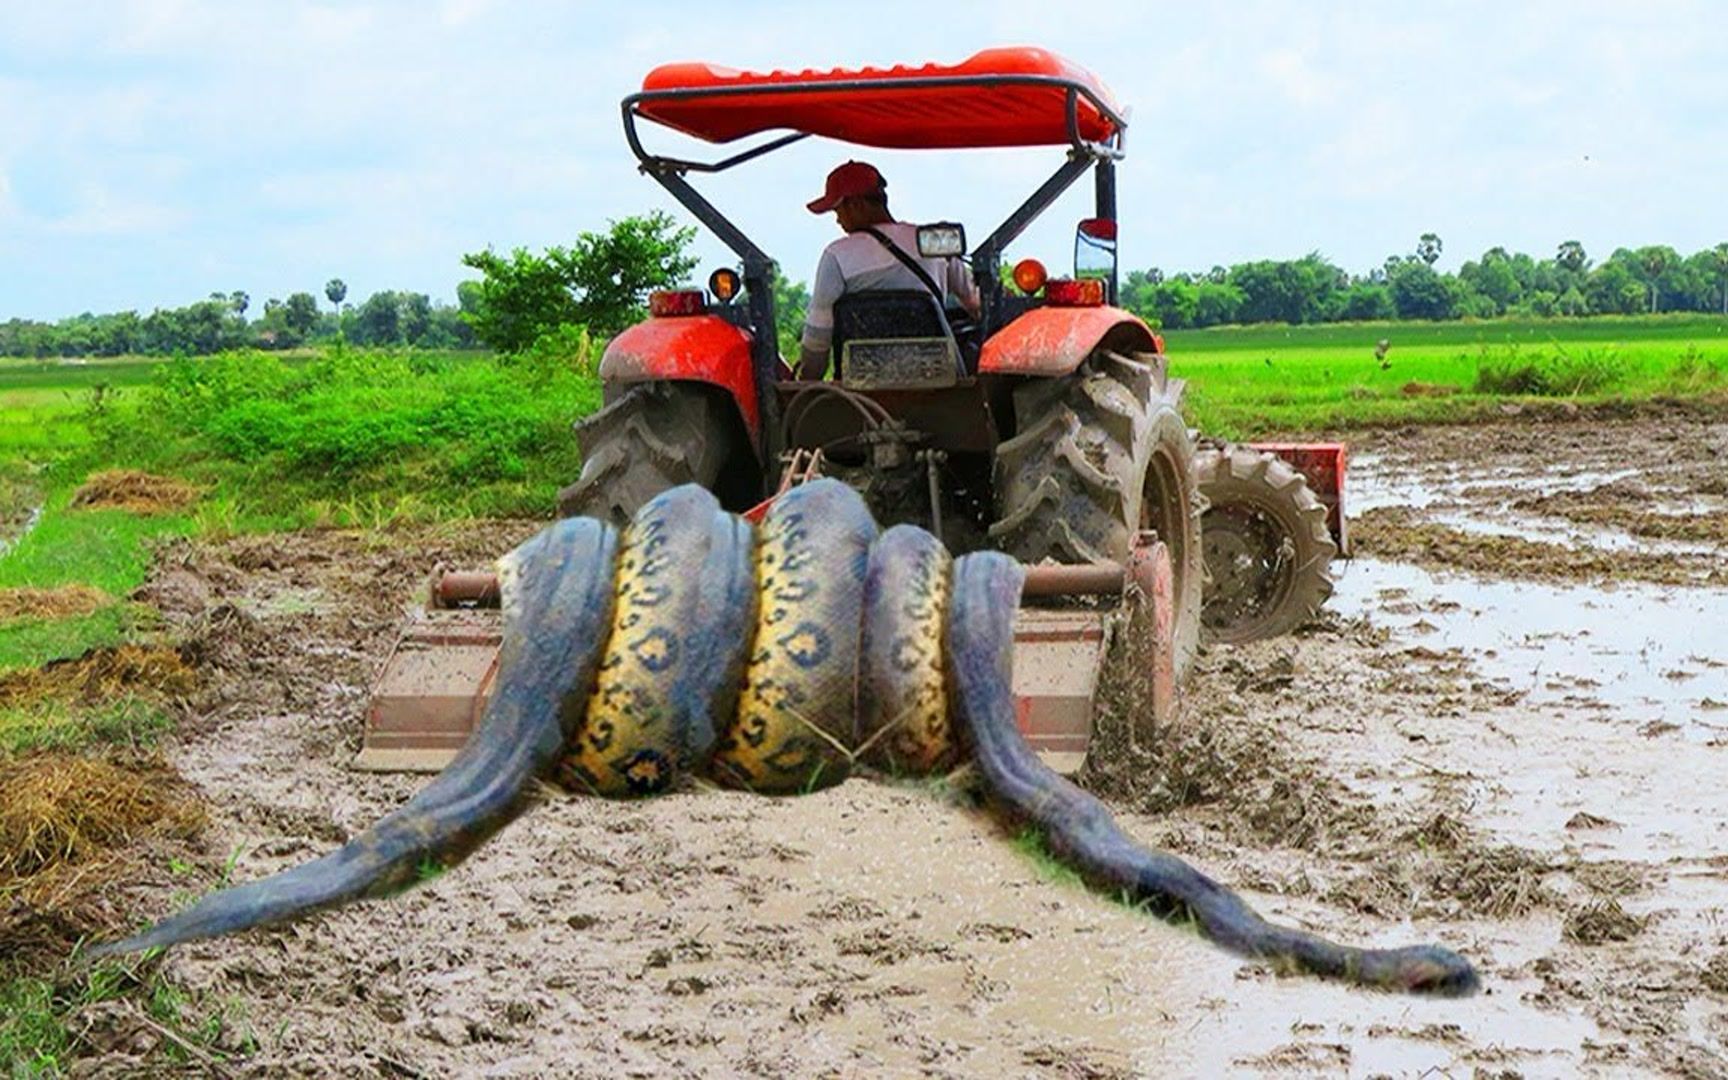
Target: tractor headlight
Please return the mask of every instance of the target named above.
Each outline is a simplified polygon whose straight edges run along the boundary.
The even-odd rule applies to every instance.
[[[965,255],[966,247],[964,230],[961,224],[944,222],[920,226],[917,230],[917,245],[920,256],[930,258],[957,257]]]

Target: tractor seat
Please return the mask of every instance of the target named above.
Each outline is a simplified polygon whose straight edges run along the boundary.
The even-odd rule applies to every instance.
[[[953,384],[954,379],[968,374],[963,352],[948,317],[934,296],[927,289],[875,290],[844,294],[835,302],[832,344],[836,380],[868,386]],[[849,380],[847,376],[848,345],[855,345],[853,352],[859,359]],[[859,350],[869,350],[871,372],[862,371],[864,353]],[[880,370],[874,369],[879,360],[888,365]],[[890,343],[900,343],[895,349],[883,348]]]

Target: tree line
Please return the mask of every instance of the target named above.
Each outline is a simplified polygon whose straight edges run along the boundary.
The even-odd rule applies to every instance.
[[[455,306],[434,302],[424,293],[385,290],[356,305],[346,305],[347,285],[336,278],[325,284],[326,311],[311,292],[294,292],[284,299],[268,299],[256,318],[247,317],[252,305],[246,292],[217,293],[184,307],[97,315],[88,313],[51,323],[16,318],[0,324],[0,356],[51,357],[139,355],[205,355],[237,348],[283,349],[338,340],[361,346],[400,346],[444,349],[483,346],[508,354],[522,352],[548,336],[576,326],[597,337],[608,337],[646,316],[644,302],[650,290],[674,287],[697,265],[687,251],[696,230],[680,226],[666,213],[657,211],[612,222],[604,233],[582,232],[571,247],[550,247],[540,254],[519,248],[505,255],[489,250],[462,255],[463,265],[481,272],[481,279],[459,282]]]
[[[486,347],[505,353],[521,352],[560,328],[580,326],[597,338],[608,337],[643,317],[646,293],[685,281],[697,262],[687,252],[696,232],[659,211],[612,222],[604,233],[582,232],[571,247],[465,254],[461,261],[482,277],[458,284],[456,305],[434,302],[424,293],[386,290],[348,306],[346,284],[334,278],[323,289],[327,310],[310,291],[266,301],[255,319],[246,292],[219,293],[181,308],[78,316],[52,323],[15,319],[0,324],[0,355],[33,357],[144,354],[206,354],[242,347],[281,349],[339,339],[356,345],[440,348]],[[1728,313],[1728,242],[1685,256],[1664,245],[1616,250],[1596,264],[1577,240],[1560,243],[1553,256],[1541,259],[1495,246],[1453,272],[1436,271],[1443,239],[1426,232],[1410,254],[1394,255],[1365,275],[1352,275],[1316,252],[1294,260],[1259,260],[1197,272],[1130,271],[1121,282],[1120,305],[1169,330],[1232,324],[1567,316],[1673,311]],[[783,347],[794,347],[809,294],[804,285],[775,274],[777,328]]]
[[[1376,320],[1572,316],[1671,311],[1719,312],[1728,316],[1728,242],[1684,257],[1667,245],[1617,249],[1599,264],[1593,262],[1579,241],[1563,241],[1550,258],[1537,258],[1496,246],[1450,273],[1433,269],[1444,248],[1438,234],[1423,233],[1412,253],[1392,256],[1366,275],[1352,275],[1317,253],[1287,261],[1263,260],[1167,275],[1157,268],[1128,272],[1120,286],[1120,305],[1169,329],[1272,322],[1305,323]]]
[[[0,324],[0,356],[48,358],[53,357],[145,355],[205,355],[237,348],[286,349],[339,340],[365,346],[401,346],[448,349],[477,347],[478,340],[468,317],[476,300],[476,282],[460,284],[456,306],[433,301],[426,293],[380,290],[356,305],[346,305],[347,285],[340,279],[331,279],[324,288],[327,310],[310,291],[295,292],[283,299],[269,298],[252,318],[252,300],[245,291],[219,292],[179,308],[158,308],[144,316],[133,310],[107,314],[83,314],[52,322],[13,318]]]

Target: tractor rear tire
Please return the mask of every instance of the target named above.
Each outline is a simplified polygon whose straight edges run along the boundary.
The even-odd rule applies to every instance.
[[[1327,513],[1299,472],[1278,456],[1241,447],[1202,450],[1196,457],[1196,477],[1209,506],[1201,520],[1208,583],[1201,622],[1208,641],[1238,644],[1286,634],[1315,614],[1333,591],[1328,565],[1338,552],[1327,528]]]
[[[992,545],[1026,563],[1125,562],[1139,530],[1154,530],[1169,549],[1174,579],[1176,677],[1184,677],[1197,650],[1203,573],[1200,528],[1201,500],[1193,478],[1194,446],[1175,402],[1167,396],[1158,367],[1102,351],[1093,355],[1072,377],[1026,380],[1013,391],[1018,432],[997,447],[995,465],[996,520],[989,530]]]
[[[559,492],[558,509],[560,517],[592,516],[622,527],[649,499],[670,488],[690,482],[714,491],[738,455],[750,456],[750,450],[744,445],[733,405],[723,391],[698,383],[662,382],[635,385],[610,404],[576,424],[575,431],[584,459],[579,480]]]

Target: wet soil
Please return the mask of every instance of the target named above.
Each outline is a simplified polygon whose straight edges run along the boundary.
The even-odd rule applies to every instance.
[[[40,517],[42,506],[42,493],[39,485],[29,474],[0,467],[0,554],[4,554],[32,529]]]
[[[1728,701],[1728,593],[1683,577],[1622,582],[1450,555],[1445,535],[1415,549],[1360,547],[1328,614],[1290,638],[1205,652],[1188,692],[1189,709],[1154,744],[1088,769],[1132,833],[1239,887],[1266,915],[1358,943],[1444,942],[1478,961],[1487,992],[1467,1001],[1416,1000],[1284,977],[1078,887],[1025,854],[955,786],[854,780],[809,796],[779,800],[697,788],[641,804],[551,798],[457,869],[406,895],[275,930],[181,948],[163,961],[175,978],[242,1007],[258,1049],[231,1066],[237,1074],[665,1076],[1728,1076],[1728,784],[1728,714],[1704,703]],[[166,549],[140,598],[163,609],[201,675],[194,712],[168,756],[206,798],[211,846],[236,853],[235,878],[253,879],[327,851],[405,799],[425,779],[352,772],[365,697],[403,608],[434,562],[476,566],[533,528],[495,523],[437,535],[319,533]],[[1631,481],[1672,501],[1675,516],[1719,513],[1728,426],[1683,416],[1381,432],[1359,442],[1350,498],[1363,510],[1399,508],[1401,523],[1552,544],[1552,565],[1615,547],[1704,566],[1697,548],[1651,551],[1649,537],[1522,501]],[[186,883],[136,880],[129,895],[139,917],[167,912]],[[116,1055],[86,1065],[123,1071],[137,1060]]]

